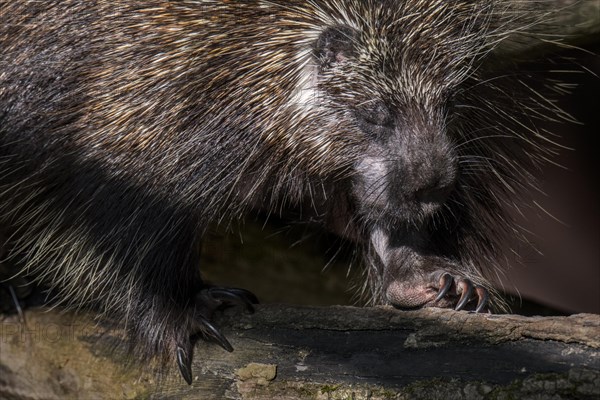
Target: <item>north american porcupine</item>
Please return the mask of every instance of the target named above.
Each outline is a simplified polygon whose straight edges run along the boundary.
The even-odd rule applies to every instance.
[[[490,287],[483,275],[495,265],[498,235],[512,230],[502,211],[515,194],[534,182],[529,170],[550,151],[536,143],[544,139],[531,125],[544,101],[530,98],[531,105],[522,105],[477,66],[495,45],[525,23],[523,11],[535,2],[415,0],[169,1],[0,1],[0,225],[8,235],[7,260],[23,266],[22,272],[52,287],[61,301],[74,306],[92,305],[109,316],[124,318],[130,336],[141,355],[175,357],[185,380],[191,382],[192,336],[200,331],[230,350],[229,343],[210,322],[212,312],[224,303],[256,301],[248,291],[207,286],[200,280],[197,244],[211,222],[239,218],[250,208],[274,209],[305,204],[330,228],[364,247],[371,303],[389,303],[402,308],[430,306],[484,309]],[[504,103],[529,111],[522,122],[503,108]]]

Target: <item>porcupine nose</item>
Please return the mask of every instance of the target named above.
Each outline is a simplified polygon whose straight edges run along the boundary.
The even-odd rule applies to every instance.
[[[400,179],[395,183],[403,188],[399,190],[404,192],[407,200],[422,204],[439,205],[445,202],[455,186],[457,171],[456,163],[454,157],[443,149],[436,149],[432,151],[425,151],[428,149],[422,149],[418,157],[415,157],[407,162],[400,163],[397,175]]]
[[[443,203],[447,199],[455,185],[455,179],[452,177],[436,176],[432,181],[421,188],[416,190],[414,194],[416,201],[423,203]]]

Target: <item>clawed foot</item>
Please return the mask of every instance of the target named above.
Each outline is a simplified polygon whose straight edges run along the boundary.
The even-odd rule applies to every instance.
[[[485,310],[488,304],[489,298],[488,290],[480,286],[474,285],[472,281],[466,278],[456,278],[446,272],[436,273],[440,275],[438,293],[432,303],[437,303],[448,297],[456,298],[458,295],[460,296],[454,308],[456,310],[463,310],[469,304],[477,300],[477,303],[474,311],[477,313]]]
[[[179,369],[183,378],[188,384],[192,384],[192,367],[194,338],[200,336],[216,343],[229,352],[233,351],[233,347],[225,337],[219,330],[210,320],[211,316],[216,310],[232,306],[243,306],[250,314],[254,312],[253,304],[258,304],[258,300],[254,294],[246,290],[237,288],[207,287],[199,291],[196,297],[195,317],[190,331],[192,335],[181,339],[176,347],[176,358]]]
[[[487,289],[457,272],[456,265],[450,264],[451,268],[435,269],[429,273],[418,273],[411,275],[400,276],[389,283],[385,293],[385,300],[396,307],[402,309],[414,309],[427,307],[453,308],[457,310],[467,310],[481,312],[486,310],[489,303],[489,294]],[[425,267],[441,263],[440,259],[433,259],[437,263],[424,264],[420,267]]]

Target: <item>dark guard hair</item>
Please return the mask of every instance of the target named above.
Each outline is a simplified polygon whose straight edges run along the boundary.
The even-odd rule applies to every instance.
[[[213,287],[202,282],[198,265],[198,243],[210,223],[240,218],[250,207],[272,210],[304,204],[332,230],[355,241],[366,254],[365,294],[370,303],[386,303],[405,308],[432,306],[486,310],[489,286],[484,276],[495,271],[497,237],[513,230],[501,211],[534,182],[530,170],[549,153],[533,123],[553,106],[530,90],[521,102],[477,66],[490,50],[515,30],[528,28],[527,12],[535,7],[535,1],[463,0],[332,0],[166,1],[0,0],[0,225],[8,237],[7,260],[22,267],[21,272],[49,285],[63,304],[76,307],[93,306],[100,314],[123,320],[135,349],[141,356],[175,358],[186,381],[191,382],[192,336],[201,332],[231,351],[231,346],[210,321],[213,310],[231,303],[253,304],[255,297],[245,290]]]

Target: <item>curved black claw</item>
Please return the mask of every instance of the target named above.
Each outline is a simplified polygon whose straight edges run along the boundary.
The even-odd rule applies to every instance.
[[[179,368],[181,374],[184,380],[190,385],[192,384],[192,371],[193,347],[189,339],[185,345],[178,345],[176,349],[176,356],[177,364]]]
[[[202,332],[206,336],[212,339],[224,349],[229,352],[231,352],[234,350],[232,346],[222,333],[209,321],[205,318],[201,316],[198,316],[198,324],[199,322],[198,330]]]
[[[255,294],[245,289],[239,288],[227,288],[227,290],[238,295],[239,296],[243,297],[252,304],[259,304],[259,300]]]
[[[454,309],[458,311],[465,309],[466,306],[477,298],[477,304],[474,311],[477,313],[484,311],[488,305],[490,296],[488,290],[481,286],[474,285],[472,281],[468,279],[461,279],[453,277],[450,273],[443,272],[439,280],[439,290],[437,295],[433,302],[435,304],[447,296],[453,296],[457,295],[454,290],[460,294],[460,297]],[[456,281],[455,289],[452,288]]]
[[[444,273],[441,277],[439,282],[440,284],[440,289],[438,294],[434,300],[434,302],[437,302],[443,298],[447,295],[453,283],[453,277],[448,273]]]
[[[482,312],[486,307],[488,303],[489,299],[489,295],[488,290],[482,287],[476,285],[475,290],[478,298],[478,302],[475,311],[477,313]]]
[[[205,338],[213,341],[229,352],[233,352],[233,347],[221,332],[207,319],[200,315],[196,315],[196,317],[192,332],[197,332],[182,343],[178,343],[176,349],[176,358],[178,367],[183,378],[188,384],[192,385],[192,379],[193,339],[196,334],[203,335]]]
[[[254,312],[253,304],[257,304],[258,300],[254,294],[248,291],[243,289],[233,288],[226,288],[214,287],[208,289],[209,295],[214,299],[239,305],[244,306],[250,313]]]
[[[473,285],[471,281],[467,279],[458,281],[457,287],[462,288],[462,293],[460,298],[455,308],[456,311],[462,310],[469,302],[471,299],[473,291]]]

